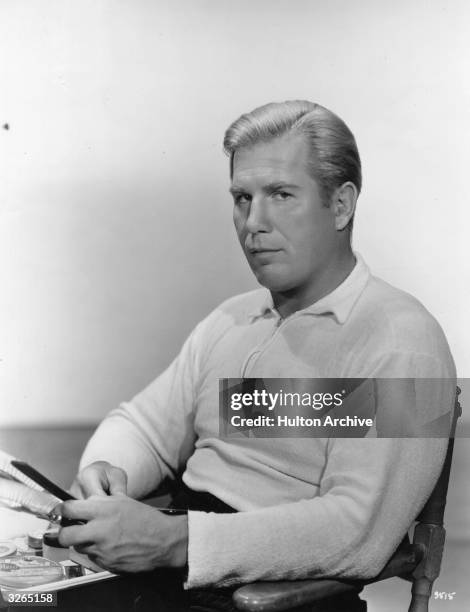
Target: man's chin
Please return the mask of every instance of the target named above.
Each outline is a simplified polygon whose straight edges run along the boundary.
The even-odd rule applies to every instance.
[[[267,265],[261,269],[253,270],[257,280],[260,284],[270,291],[276,293],[281,293],[292,289],[292,280],[285,277],[286,276],[267,269]]]

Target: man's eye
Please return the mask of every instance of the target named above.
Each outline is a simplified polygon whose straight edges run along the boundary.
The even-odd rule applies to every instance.
[[[247,194],[238,194],[234,196],[234,200],[236,204],[240,204],[249,203],[251,200],[251,196],[250,196]]]
[[[283,191],[279,191],[274,193],[273,194],[274,199],[280,201],[284,201],[290,198],[291,196],[292,195],[287,192]]]

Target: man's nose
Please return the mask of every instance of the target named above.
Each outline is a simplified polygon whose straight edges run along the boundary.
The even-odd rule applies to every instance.
[[[269,216],[267,208],[267,204],[264,198],[253,198],[250,204],[249,210],[245,225],[246,230],[250,233],[264,232],[269,231]]]

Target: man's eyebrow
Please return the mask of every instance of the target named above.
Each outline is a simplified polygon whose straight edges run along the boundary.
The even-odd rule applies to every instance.
[[[270,194],[276,191],[289,190],[298,190],[300,186],[293,184],[288,183],[281,181],[276,181],[263,186],[263,190],[267,193]]]
[[[264,185],[262,188],[264,192],[270,194],[276,191],[286,190],[295,190],[301,188],[297,185],[288,183],[281,181],[277,181]],[[229,188],[229,192],[233,195],[247,192],[247,189],[237,185],[233,185]]]
[[[247,191],[241,187],[235,186],[237,185],[232,185],[229,189],[229,193],[230,193],[233,195],[244,193]]]

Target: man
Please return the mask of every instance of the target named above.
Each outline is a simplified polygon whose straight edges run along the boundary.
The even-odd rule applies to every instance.
[[[186,588],[229,587],[241,582],[328,576],[371,577],[380,571],[424,503],[438,477],[446,447],[446,439],[250,438],[220,438],[218,416],[218,379],[230,377],[260,378],[414,378],[445,379],[431,397],[424,397],[430,415],[450,410],[455,386],[455,369],[444,335],[435,321],[417,300],[372,276],[363,260],[351,249],[351,233],[357,198],[361,188],[361,165],[354,137],[343,121],[325,108],[309,102],[293,101],[263,106],[235,121],[226,132],[224,146],[230,157],[235,228],[248,263],[263,288],[228,300],[197,326],[170,367],[140,394],[109,414],[88,444],[72,492],[85,499],[65,504],[64,515],[89,521],[85,525],[63,528],[60,538],[64,544],[77,546],[104,567],[119,572],[142,572],[160,567],[187,568]],[[174,478],[181,471],[190,502],[208,494],[213,503],[204,509],[237,510],[233,512],[190,511],[188,516],[167,516],[132,499],[148,494],[166,477]],[[392,413],[403,398],[383,399]]]

